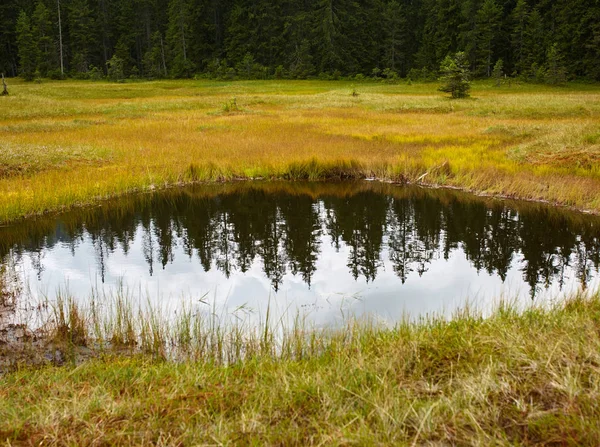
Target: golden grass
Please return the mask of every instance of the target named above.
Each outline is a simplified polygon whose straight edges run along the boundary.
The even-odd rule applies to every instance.
[[[451,101],[438,94],[434,84],[404,85],[358,84],[359,97],[351,96],[352,86],[345,82],[251,82],[167,81],[147,83],[119,84],[76,82],[35,84],[11,83],[11,97],[1,98],[3,112],[0,121],[0,222],[130,191],[193,181],[208,181],[258,177],[318,179],[349,176],[375,176],[383,179],[415,181],[427,173],[422,182],[461,187],[474,191],[550,201],[600,212],[600,88],[584,85],[563,89],[518,85],[496,89],[485,83],[476,83],[473,100]],[[238,108],[227,112],[223,107],[235,97]]]

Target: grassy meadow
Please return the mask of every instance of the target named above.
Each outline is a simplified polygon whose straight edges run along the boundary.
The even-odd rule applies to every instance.
[[[451,321],[434,318],[415,323],[401,322],[391,330],[366,322],[350,322],[342,329],[306,332],[300,319],[283,333],[265,322],[264,329],[241,337],[236,327],[226,329],[183,313],[169,324],[155,312],[137,316],[123,301],[101,319],[66,302],[60,306],[52,349],[63,345],[67,366],[19,367],[0,377],[0,439],[8,445],[487,445],[597,445],[600,430],[600,295],[574,298],[550,308],[532,307],[524,312],[505,304],[487,319],[465,310]],[[92,340],[104,340],[113,346],[79,365],[70,354]],[[123,355],[134,347],[134,339],[145,354]],[[179,361],[167,361],[166,349]]]
[[[136,82],[122,84],[82,81],[27,83],[9,79],[10,96],[0,99],[0,222],[80,204],[131,191],[198,181],[215,181],[245,178],[323,179],[375,177],[388,180],[452,186],[482,193],[548,201],[600,213],[600,86],[581,84],[561,88],[513,83],[496,88],[491,82],[475,82],[472,99],[451,101],[437,91],[437,84],[389,84],[316,81],[251,81],[245,82],[179,81]]]

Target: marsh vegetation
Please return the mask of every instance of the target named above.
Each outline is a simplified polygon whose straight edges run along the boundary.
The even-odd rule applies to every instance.
[[[583,85],[560,88],[520,85],[498,88],[487,82],[475,82],[472,100],[451,101],[440,96],[432,84],[386,85],[375,83],[358,83],[359,96],[352,96],[352,84],[344,82],[300,81],[262,82],[164,81],[160,82],[117,84],[82,82],[27,84],[15,82],[13,95],[2,98],[0,154],[0,222],[80,204],[131,191],[158,188],[192,182],[258,178],[304,180],[375,177],[400,182],[416,182],[458,187],[479,192],[548,201],[599,212],[600,93],[595,86]]]

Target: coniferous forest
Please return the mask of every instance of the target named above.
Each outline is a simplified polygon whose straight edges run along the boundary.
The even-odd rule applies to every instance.
[[[440,63],[448,54],[464,50],[473,73],[479,77],[490,77],[499,60],[503,73],[533,80],[543,79],[547,74],[560,72],[572,79],[600,80],[600,0],[223,0],[3,0],[0,6],[0,70],[10,76],[62,78],[136,77],[147,78],[204,76],[223,79],[244,78],[248,79],[365,76],[387,78],[406,77],[423,80],[436,78]]]

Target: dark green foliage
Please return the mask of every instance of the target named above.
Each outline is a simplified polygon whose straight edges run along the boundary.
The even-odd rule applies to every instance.
[[[504,64],[502,59],[499,59],[496,63],[492,72],[492,77],[493,77],[495,81],[495,85],[498,87],[501,85],[503,76],[504,76]]]
[[[315,68],[312,62],[313,59],[311,53],[310,42],[304,38],[296,48],[290,60],[289,70],[291,78],[305,79],[315,73]]]
[[[383,54],[383,60],[384,66],[388,67],[395,71],[399,70],[401,73],[406,74],[409,63],[409,48],[408,44],[410,40],[409,29],[406,13],[406,9],[404,5],[395,0],[392,0],[385,8],[384,13],[383,30],[385,34],[385,46]]]
[[[89,0],[70,0],[68,11],[68,21],[71,53],[70,64],[71,73],[76,77],[82,78],[86,78],[89,67],[92,62],[92,50],[94,43],[94,18],[89,4]]]
[[[492,69],[492,63],[497,35],[499,30],[501,14],[501,9],[495,0],[485,0],[482,6],[477,13],[476,18],[476,24],[474,32],[474,36],[475,46],[474,53],[478,74],[490,77]]]
[[[553,85],[561,85],[566,82],[567,78],[566,70],[563,63],[563,58],[558,49],[558,44],[554,44],[548,49],[547,59],[546,78],[546,82]]]
[[[89,68],[89,79],[97,81],[103,79],[104,75],[103,71],[99,68],[92,65]]]
[[[123,82],[125,78],[124,67],[124,61],[119,57],[115,54],[107,63],[107,67],[108,75],[109,79],[116,82]]]
[[[50,71],[58,67],[58,55],[52,37],[54,33],[53,26],[51,19],[50,12],[42,1],[38,1],[35,8],[32,18],[32,33],[37,44],[37,55],[36,66],[41,76],[46,77]]]
[[[545,48],[544,41],[545,39],[542,19],[539,10],[535,9],[528,17],[527,24],[524,35],[524,46],[523,50],[524,68],[520,73],[535,78],[537,75],[537,68],[544,63],[544,58]]]
[[[527,63],[526,34],[529,21],[529,8],[526,0],[518,0],[517,4],[511,15],[511,24],[512,28],[511,37],[513,56],[513,64],[516,70],[523,72],[528,68]]]
[[[18,52],[20,60],[21,73],[24,79],[28,81],[33,81],[35,74],[38,49],[37,49],[31,27],[31,22],[26,13],[22,11],[18,18],[16,26]]]
[[[158,31],[152,34],[149,47],[143,57],[143,69],[147,78],[155,78],[166,77],[168,73],[166,66],[165,47],[163,38],[160,32]]]
[[[167,40],[171,51],[170,59],[171,65],[172,75],[176,77],[190,77],[193,73],[195,68],[194,63],[191,59],[190,44],[193,32],[192,5],[190,0],[171,0],[169,5],[168,16]]]
[[[442,76],[440,80],[443,84],[439,91],[450,93],[453,98],[457,99],[469,97],[470,85],[470,72],[468,66],[468,61],[465,52],[459,52],[452,56],[447,56],[441,64],[440,69]]]
[[[71,76],[89,78],[90,66],[100,67],[105,74],[108,61],[115,55],[122,60],[124,75],[149,78],[172,77],[191,77],[196,74],[222,79],[245,78],[256,79],[285,77],[300,79],[319,76],[324,79],[363,76],[396,80],[383,75],[385,68],[401,77],[426,80],[435,79],[440,64],[448,54],[464,51],[474,76],[491,77],[495,61],[503,59],[505,71],[530,80],[556,82],[556,71],[547,79],[546,72],[557,64],[548,57],[562,54],[562,65],[569,68],[569,77],[600,80],[600,0],[337,0],[117,0],[60,0],[65,70]],[[0,5],[0,70],[12,76],[21,73],[29,79],[38,71],[42,77],[60,77],[58,0],[3,0]],[[555,52],[549,52],[555,43]]]

